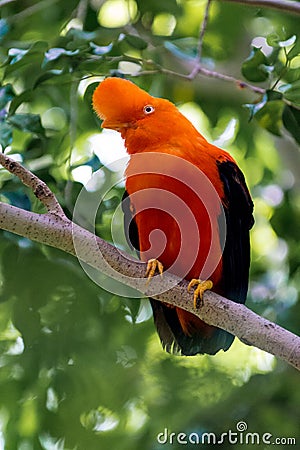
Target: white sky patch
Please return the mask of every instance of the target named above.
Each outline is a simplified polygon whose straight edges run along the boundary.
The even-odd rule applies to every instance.
[[[282,203],[284,196],[283,189],[282,191],[281,187],[275,184],[272,184],[261,188],[261,194],[262,198],[266,201],[268,205],[275,207],[280,205]]]
[[[82,165],[72,170],[72,174],[74,181],[76,181],[82,183],[84,186],[89,181],[92,175],[92,167],[86,165]]]
[[[214,141],[214,145],[218,146],[219,147],[223,147],[230,143],[232,143],[231,142],[235,135],[237,124],[237,120],[233,117],[228,123],[225,129],[221,135]]]
[[[178,107],[179,111],[193,124],[196,129],[200,132],[208,139],[210,139],[209,126],[209,121],[207,117],[205,115],[202,110],[196,103],[192,102],[188,102],[183,104]]]
[[[0,416],[0,450],[4,450],[5,448],[5,443],[4,434],[3,434],[6,427],[7,419],[7,417],[5,417],[5,413],[3,409],[3,413]]]
[[[93,152],[98,156],[103,165],[107,166],[111,171],[115,172],[119,172],[123,173],[126,164],[129,158],[125,148],[124,142],[119,133],[115,132],[114,130],[104,129],[101,133],[90,136],[88,140],[91,143]]]
[[[21,162],[22,164],[23,159],[21,154],[10,154],[9,152],[11,151],[11,147],[9,146],[4,150],[6,150],[5,154],[9,154],[9,157],[18,162]]]
[[[257,369],[262,372],[266,373],[271,371],[274,367],[275,363],[275,357],[272,355],[266,352],[256,348],[252,348],[252,355],[253,359],[256,363]]]
[[[23,339],[19,336],[13,344],[11,345],[6,353],[6,354],[11,355],[19,355],[23,353],[24,349],[24,344]]]
[[[99,414],[99,419],[95,425],[93,429],[93,431],[100,432],[114,430],[112,429],[116,428],[119,423],[119,420],[116,418],[112,417],[108,417],[102,418],[101,414],[100,416]]]
[[[102,187],[105,182],[105,171],[104,173],[103,169],[100,169],[95,172],[94,172],[92,176],[88,181],[89,182],[85,185],[85,189],[89,192],[93,192],[97,191]]]
[[[133,401],[128,404],[128,409],[127,413],[128,415],[127,419],[126,428],[131,432],[135,432],[143,427],[148,417],[144,410],[142,408],[138,403],[138,401]]]

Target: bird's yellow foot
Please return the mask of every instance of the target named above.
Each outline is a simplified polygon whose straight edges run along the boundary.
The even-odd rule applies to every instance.
[[[154,275],[156,271],[157,269],[159,273],[162,278],[163,270],[163,264],[159,261],[155,259],[149,259],[147,263],[146,273],[147,279],[147,284],[149,283],[151,279]]]
[[[203,295],[206,290],[210,290],[213,286],[213,284],[211,280],[202,281],[198,279],[192,279],[189,284],[188,287],[188,292],[189,292],[191,288],[197,285],[197,286],[194,291],[193,297],[194,303],[194,307],[198,309],[201,305],[203,301]]]

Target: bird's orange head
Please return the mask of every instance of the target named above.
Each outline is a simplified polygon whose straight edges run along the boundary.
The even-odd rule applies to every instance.
[[[100,83],[94,92],[93,97],[93,108],[101,119],[103,119],[102,127],[105,128],[117,129],[118,131],[123,128],[127,128],[133,126],[135,122],[142,119],[145,115],[147,105],[152,105],[154,98],[131,82],[127,80],[119,78],[107,78],[102,82]]]
[[[120,132],[125,141],[129,153],[134,153],[145,150],[149,151],[160,144],[175,140],[177,134],[182,136],[187,133],[191,139],[193,132],[198,134],[192,125],[178,110],[175,105],[165,99],[155,98],[128,80],[112,77],[101,82],[94,92],[93,97],[93,108],[102,120],[103,118],[102,127],[116,130]]]

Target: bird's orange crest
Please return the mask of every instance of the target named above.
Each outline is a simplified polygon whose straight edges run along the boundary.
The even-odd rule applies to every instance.
[[[132,83],[130,81],[118,78],[108,78],[101,82],[96,89],[93,96],[93,107],[101,119],[107,122],[103,126],[119,124],[120,125],[125,125],[133,121],[134,118],[142,117],[144,106],[151,105],[153,97]]]

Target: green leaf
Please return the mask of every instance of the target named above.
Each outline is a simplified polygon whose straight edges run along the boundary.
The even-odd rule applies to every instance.
[[[283,96],[282,93],[275,91],[271,90],[267,90],[260,101],[256,103],[252,104],[245,104],[244,107],[246,107],[250,112],[250,116],[249,120],[252,120],[255,115],[266,106],[268,102],[276,101],[277,100],[281,100]]]
[[[295,44],[289,51],[287,55],[288,60],[290,61],[294,58],[300,54],[300,41],[298,40]]]
[[[28,49],[26,50],[18,48],[11,48],[8,53],[9,55],[9,65],[6,66],[5,71],[6,76],[13,74],[16,76],[17,71],[22,68],[30,66],[30,68],[35,65],[41,66],[40,65],[44,57],[44,54],[48,47],[47,43],[43,41],[39,41],[34,44]]]
[[[9,111],[9,115],[12,116],[20,105],[25,102],[29,102],[32,98],[33,94],[32,95],[32,90],[28,90],[23,92],[19,95],[15,97],[12,101],[10,105]]]
[[[4,19],[0,19],[0,42],[1,42],[4,36],[9,32],[10,28],[8,22]]]
[[[0,144],[2,147],[4,149],[12,143],[12,128],[8,123],[4,122],[0,122]]]
[[[11,57],[10,64],[12,65],[19,61],[27,54],[29,50],[26,50],[18,48],[10,48],[8,52],[8,56]]]
[[[278,33],[274,32],[267,36],[267,44],[275,48],[281,47],[280,48],[288,47],[292,45],[296,42],[296,35],[293,35],[287,39],[285,33],[283,32],[279,35]]]
[[[93,40],[96,39],[99,33],[98,31],[84,31],[79,29],[73,28],[72,28],[67,32],[66,37],[66,39],[70,40],[70,39],[80,44],[85,43],[89,43]]]
[[[300,80],[298,80],[290,85],[286,85],[288,88],[285,90],[284,88],[284,97],[295,105],[300,106]]]
[[[49,62],[54,61],[58,59],[62,56],[73,56],[78,55],[79,51],[78,49],[73,51],[71,50],[67,50],[63,48],[51,48],[45,53],[45,57],[44,60],[42,64],[42,67],[45,67]]]
[[[283,41],[279,41],[279,47],[284,48],[284,47],[288,47],[294,44],[295,44],[296,40],[296,35],[292,35],[291,37]]]
[[[1,87],[0,88],[0,110],[4,108],[7,104],[9,102],[15,97],[15,94],[13,88],[11,84],[7,84]]]
[[[282,116],[283,124],[284,126],[299,144],[300,144],[300,110],[299,110],[288,105],[285,105]]]
[[[285,74],[284,78],[286,82],[291,84],[300,79],[300,67],[299,67],[295,69],[289,69],[287,73]]]
[[[16,63],[25,57],[26,55],[35,57],[44,53],[49,45],[45,42],[43,41],[39,41],[35,43],[28,49],[14,48],[10,48],[8,54],[11,58],[10,64],[12,65]]]
[[[267,90],[266,93],[267,101],[281,100],[283,96],[284,95],[280,92],[272,90]]]
[[[197,48],[198,42],[196,38],[190,37],[186,37],[188,38],[177,39],[171,42],[172,41],[165,41],[163,46],[175,56],[180,58],[187,59],[195,58],[197,54]]]
[[[32,114],[28,113],[29,114],[17,114],[13,115],[8,118],[9,123],[15,127],[23,131],[33,133],[40,135],[44,135],[45,131],[43,127],[42,126],[40,116],[36,114]]]
[[[84,93],[84,102],[90,107],[91,103],[92,105],[92,100],[93,94],[96,88],[99,84],[99,82],[94,82],[90,84],[89,84],[86,89]]]
[[[128,313],[126,314],[130,314],[130,319],[131,319],[133,323],[135,323],[139,312],[141,307],[141,301],[139,301],[136,299],[128,298],[124,298],[123,302],[124,302],[125,306],[126,304],[125,311]]]
[[[125,37],[125,41],[132,47],[139,50],[143,50],[147,48],[148,47],[148,43],[143,39],[140,37],[135,35],[127,34]]]
[[[99,46],[94,43],[95,42],[90,42],[90,46],[92,49],[92,53],[99,56],[104,55],[109,53],[113,47],[113,43],[108,44],[110,45],[104,46]]]
[[[249,57],[246,59],[242,65],[242,73],[245,78],[250,81],[255,82],[262,82],[268,79],[269,73],[271,69],[272,71],[272,66],[268,66],[268,61],[266,57],[263,53],[259,48],[253,47]]]
[[[260,102],[252,104],[245,104],[244,107],[248,109],[250,113],[250,116],[249,121],[251,121],[257,112],[261,110],[266,104],[268,99],[266,94],[265,94]]]
[[[281,136],[282,118],[282,113],[284,105],[282,100],[273,100],[275,101],[270,101],[265,104],[255,115],[256,120],[258,121],[261,126],[269,131],[274,135]]]
[[[34,89],[39,85],[44,82],[50,79],[55,78],[62,75],[64,71],[63,69],[51,69],[53,70],[49,70],[41,74],[35,81],[33,88]]]

